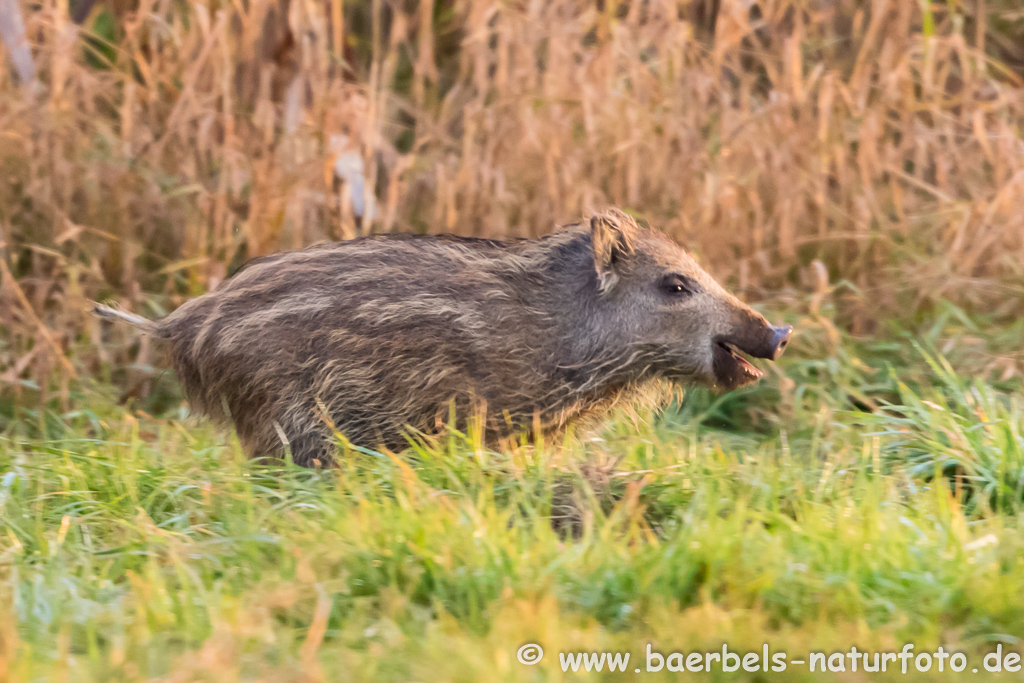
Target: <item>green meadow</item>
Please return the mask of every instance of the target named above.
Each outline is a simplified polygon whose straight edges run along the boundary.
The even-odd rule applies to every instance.
[[[841,660],[850,680],[868,680],[852,672],[850,656],[818,661],[818,674],[809,672],[809,653],[961,652],[968,664],[963,676],[988,677],[982,658],[1001,645],[1004,657],[1024,634],[1024,404],[1017,379],[995,377],[990,370],[1000,348],[1012,349],[1021,328],[988,328],[951,307],[917,330],[881,330],[870,342],[842,335],[820,316],[790,316],[800,331],[786,357],[753,389],[717,396],[696,391],[660,412],[622,412],[593,432],[576,433],[557,443],[531,443],[501,453],[488,450],[474,435],[454,433],[396,454],[339,446],[339,468],[316,471],[247,461],[232,434],[187,415],[183,403],[154,418],[142,405],[121,406],[98,384],[90,389],[89,409],[41,414],[9,405],[0,449],[0,671],[9,681],[266,681],[810,680]],[[647,653],[786,653],[785,671],[648,672]],[[564,670],[558,653],[631,653],[627,671]],[[869,680],[960,678],[893,662]],[[520,646],[538,643],[546,653],[537,665],[517,659]],[[158,381],[173,394],[170,374]]]

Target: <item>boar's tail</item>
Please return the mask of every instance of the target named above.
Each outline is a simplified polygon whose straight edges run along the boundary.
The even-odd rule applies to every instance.
[[[141,316],[124,311],[119,308],[93,302],[92,313],[97,316],[103,319],[115,321],[125,322],[147,333],[155,333],[157,326],[156,322]]]

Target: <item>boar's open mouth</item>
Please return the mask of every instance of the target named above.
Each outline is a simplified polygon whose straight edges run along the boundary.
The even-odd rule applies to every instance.
[[[719,338],[714,341],[713,356],[713,371],[716,385],[724,389],[733,389],[751,384],[762,378],[764,373],[748,361],[743,355],[744,351],[738,347],[736,343],[728,339]],[[759,357],[750,352],[750,356]]]
[[[727,390],[747,385],[757,381],[763,377],[763,372],[752,365],[744,355],[762,359],[777,360],[787,346],[793,330],[791,325],[773,326],[765,324],[764,327],[744,330],[736,335],[714,337],[713,342],[713,372],[716,385]]]

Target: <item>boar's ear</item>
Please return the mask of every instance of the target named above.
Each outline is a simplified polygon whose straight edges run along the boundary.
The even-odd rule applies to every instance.
[[[606,293],[614,287],[619,278],[617,270],[621,265],[622,260],[634,250],[638,227],[631,217],[617,209],[591,217],[590,221],[594,261],[601,293]]]

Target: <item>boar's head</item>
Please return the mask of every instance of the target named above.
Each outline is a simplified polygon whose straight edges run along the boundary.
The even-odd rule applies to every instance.
[[[701,384],[722,390],[730,390],[756,382],[764,374],[744,357],[776,360],[787,346],[792,332],[791,325],[773,326],[764,317],[723,288],[681,247],[659,232],[638,226],[627,214],[611,211],[593,217],[590,224],[594,261],[600,298],[595,308],[608,335],[622,347],[642,348],[656,374],[678,381]]]

